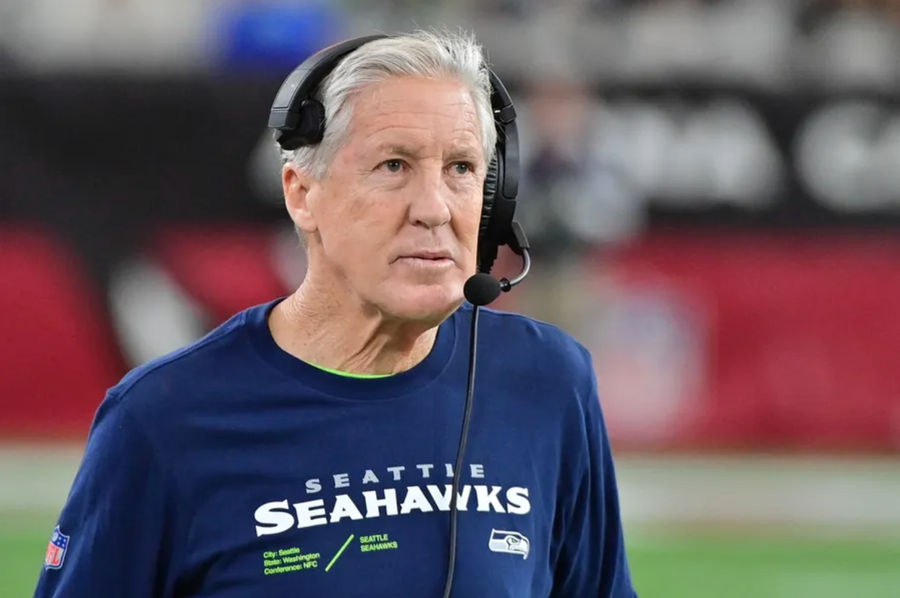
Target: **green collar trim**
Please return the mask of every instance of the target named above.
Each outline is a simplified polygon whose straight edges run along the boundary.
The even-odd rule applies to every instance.
[[[363,374],[348,372],[330,368],[307,362],[312,366],[329,373],[349,378],[362,379],[376,379],[389,377],[395,374]]]

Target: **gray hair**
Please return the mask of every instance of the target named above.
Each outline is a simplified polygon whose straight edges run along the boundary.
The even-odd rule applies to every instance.
[[[429,78],[455,77],[469,88],[479,119],[486,163],[490,163],[493,156],[497,136],[490,99],[491,87],[482,49],[471,34],[443,32],[418,31],[414,33],[375,40],[367,43],[343,58],[316,90],[316,98],[324,105],[326,126],[322,141],[316,145],[281,151],[282,161],[293,162],[317,178],[323,177],[331,160],[344,141],[352,115],[352,96],[366,85],[380,82],[392,76],[417,76]]]

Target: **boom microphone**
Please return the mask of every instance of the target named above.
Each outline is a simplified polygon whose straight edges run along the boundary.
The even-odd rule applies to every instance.
[[[498,280],[486,273],[477,273],[468,279],[464,286],[464,297],[471,303],[476,306],[481,306],[489,304],[497,298],[501,293],[501,285]]]
[[[512,250],[523,258],[523,266],[519,274],[511,280],[504,278],[498,280],[486,273],[477,273],[469,278],[464,285],[464,297],[475,306],[483,306],[492,302],[503,292],[508,292],[514,286],[518,284],[526,277],[530,270],[531,262],[528,241],[523,229],[517,221],[512,221],[512,227],[514,242],[509,243]]]
[[[503,292],[507,292],[525,278],[529,272],[531,263],[528,241],[522,228],[517,221],[512,221],[513,238],[509,244],[512,250],[523,257],[523,265],[519,274],[511,280],[504,278],[498,280],[486,273],[477,273],[469,278],[464,285],[464,296],[473,306],[469,339],[469,354],[466,397],[462,425],[451,487],[450,514],[450,536],[448,562],[443,598],[451,598],[457,552],[458,516],[458,497],[461,480],[460,473],[463,468],[469,433],[474,395],[474,390],[479,307],[491,303]]]

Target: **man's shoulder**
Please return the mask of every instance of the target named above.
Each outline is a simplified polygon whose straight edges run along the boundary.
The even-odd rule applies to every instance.
[[[229,375],[239,374],[229,365],[233,362],[232,355],[240,350],[244,339],[241,333],[246,324],[246,320],[250,309],[236,314],[201,338],[194,342],[136,367],[130,371],[113,387],[109,390],[107,400],[117,402],[124,401],[128,403],[131,411],[140,410],[150,403],[162,408],[168,398],[178,397],[179,399],[200,393],[212,382],[226,382]]]
[[[489,343],[493,352],[517,359],[529,366],[539,359],[545,372],[555,368],[561,375],[570,376],[574,374],[589,375],[592,358],[587,348],[569,333],[555,325],[519,313],[503,311],[483,307],[479,309],[479,343]],[[470,317],[472,307],[467,305],[467,317]]]
[[[579,430],[583,427],[584,417],[596,398],[597,390],[592,357],[589,351],[569,333],[553,324],[520,314],[480,308],[478,340],[478,363],[485,373],[483,384],[492,385],[498,396],[506,396],[520,412],[550,425],[553,429]]]

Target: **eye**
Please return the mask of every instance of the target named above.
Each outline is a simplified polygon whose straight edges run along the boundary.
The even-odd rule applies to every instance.
[[[388,172],[394,173],[398,173],[403,170],[404,164],[402,160],[398,159],[390,159],[381,163],[380,166],[384,167]]]
[[[473,171],[472,165],[467,162],[456,162],[453,166],[454,170],[456,174],[467,174]]]

